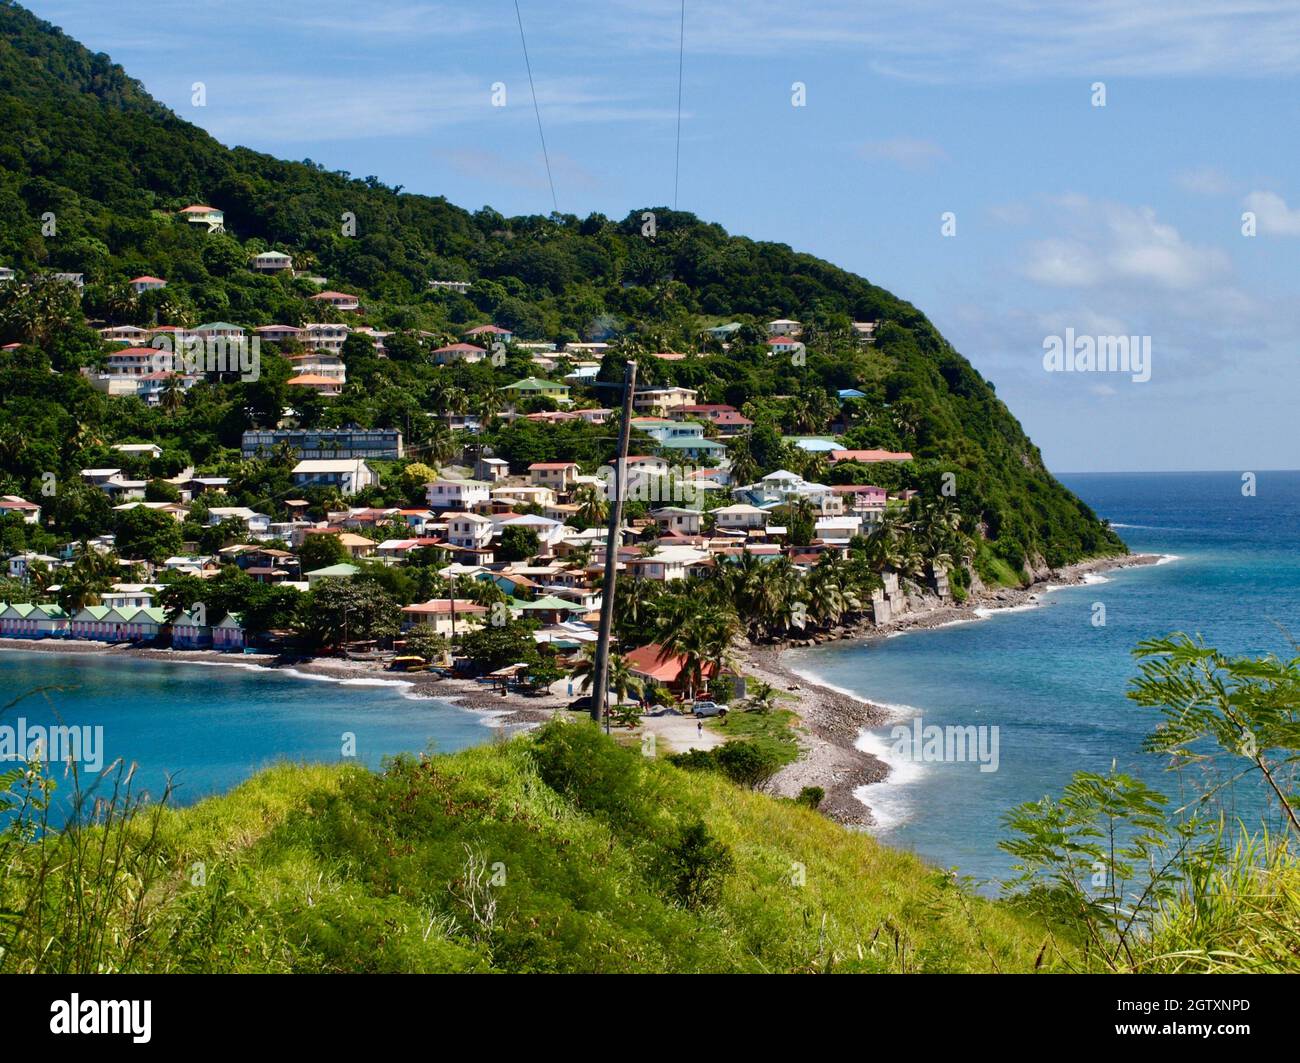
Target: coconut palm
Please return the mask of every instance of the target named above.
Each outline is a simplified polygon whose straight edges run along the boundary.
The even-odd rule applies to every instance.
[[[608,518],[609,509],[608,502],[602,489],[595,484],[582,484],[574,494],[574,501],[578,507],[576,517],[589,527],[600,527]]]

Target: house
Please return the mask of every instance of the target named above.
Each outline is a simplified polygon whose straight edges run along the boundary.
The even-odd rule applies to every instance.
[[[686,578],[690,573],[691,568],[709,560],[707,552],[684,546],[661,546],[656,547],[649,555],[630,557],[624,562],[628,571],[632,576],[664,582],[669,582]]]
[[[6,284],[11,282],[17,277],[13,268],[5,266],[0,266],[0,284]]]
[[[243,650],[246,644],[245,629],[237,614],[227,614],[220,622],[212,627],[212,645],[214,649],[226,651]]]
[[[724,324],[712,327],[705,330],[706,334],[711,338],[721,342],[725,342],[731,339],[742,327],[741,323],[737,322],[730,322]]]
[[[793,353],[803,348],[802,343],[788,335],[778,335],[767,341],[769,353],[773,355]]]
[[[770,337],[797,337],[802,332],[802,326],[799,321],[791,319],[777,319],[767,323],[767,330]]]
[[[528,468],[531,483],[535,486],[549,487],[558,495],[567,493],[572,487],[580,466],[573,462],[540,462],[531,464]]]
[[[84,289],[84,274],[79,272],[56,272],[51,275],[53,280],[58,283],[69,285],[75,288],[79,291]]]
[[[874,343],[877,322],[852,322],[851,327],[860,343],[864,345]]]
[[[430,507],[436,510],[471,510],[488,504],[490,497],[490,484],[478,480],[441,477],[426,484],[426,498]]]
[[[444,280],[429,280],[428,285],[431,289],[455,291],[460,294],[464,294],[468,292],[472,286],[472,283],[468,281]]]
[[[209,232],[224,232],[224,213],[210,206],[197,204],[185,207],[178,212],[189,224],[204,225]]]
[[[545,508],[554,504],[557,500],[554,490],[548,487],[521,485],[506,485],[491,488],[491,499],[494,509],[510,509],[516,504],[535,505]]]
[[[661,415],[679,407],[695,405],[699,393],[694,389],[676,386],[639,389],[634,395],[633,405],[636,410],[649,411]]]
[[[363,458],[343,459],[312,459],[300,461],[292,471],[292,482],[296,487],[317,486],[336,488],[344,495],[353,495],[362,489],[378,482],[377,476]]]
[[[471,337],[481,337],[484,342],[499,342],[508,344],[513,341],[514,335],[511,330],[492,324],[485,324],[467,330],[465,335]]]
[[[292,270],[292,259],[290,255],[277,251],[266,251],[254,256],[252,260],[252,269],[262,272],[272,273],[284,270]]]
[[[517,401],[534,397],[543,397],[552,399],[558,402],[570,402],[570,386],[533,377],[528,377],[498,389]]]
[[[341,355],[345,343],[351,331],[347,325],[339,323],[305,323],[299,338],[308,351],[325,352],[336,355]]]
[[[86,640],[109,640],[114,629],[109,619],[110,614],[117,615],[114,607],[102,605],[85,606],[70,617],[68,624],[68,635],[72,638]]]
[[[31,564],[40,563],[50,568],[58,564],[58,558],[28,550],[13,554],[8,559],[7,565],[9,578],[19,580],[26,580]]]
[[[482,361],[487,355],[486,349],[469,343],[459,342],[438,348],[431,352],[433,363],[439,365],[446,365],[455,362],[465,362],[469,364],[474,364]]]
[[[655,642],[630,651],[622,656],[632,674],[642,679],[666,686],[677,692],[683,692],[689,678],[686,674],[687,659],[683,656],[666,653],[663,647]],[[716,676],[717,666],[710,663],[702,666],[701,671],[704,683]]]
[[[407,630],[417,625],[426,626],[438,634],[448,638],[453,638],[469,629],[481,627],[488,612],[488,608],[469,599],[453,599],[434,599],[421,603],[405,606],[402,610]]]
[[[247,430],[241,437],[241,454],[246,459],[271,455],[281,447],[287,446],[302,460],[364,459],[395,460],[404,457],[403,435],[398,429],[345,427],[336,428]]]
[[[0,516],[8,516],[12,514],[19,514],[26,523],[33,524],[39,523],[41,507],[15,495],[2,495],[0,499]]]
[[[139,295],[147,291],[164,289],[167,284],[166,280],[148,275],[142,275],[127,282],[135,294]]]
[[[247,331],[241,326],[226,321],[217,321],[202,324],[191,330],[190,335],[200,337],[206,340],[244,340]]]
[[[247,507],[213,507],[208,510],[207,527],[213,527],[227,520],[234,520],[242,523],[251,537],[258,538],[269,537],[270,516],[266,514],[256,512]]]
[[[539,515],[515,515],[502,520],[494,520],[500,532],[512,527],[521,527],[530,530],[537,536],[540,554],[549,554],[554,546],[563,539],[569,530],[559,521]]]
[[[163,452],[160,446],[150,443],[120,443],[112,445],[111,449],[130,456],[145,457],[152,459],[160,458]]]
[[[730,505],[712,510],[716,525],[719,530],[741,532],[766,529],[769,519],[769,512],[756,506],[740,503]]]
[[[119,325],[106,327],[98,330],[101,338],[107,342],[121,342],[133,345],[149,337],[150,333],[147,329],[132,325]]]
[[[157,639],[165,626],[167,617],[166,610],[158,607],[128,607],[113,607],[104,618],[104,622],[109,628],[108,641],[123,642],[145,642]]]
[[[324,567],[304,573],[309,586],[322,579],[350,579],[361,571],[359,567],[348,563],[340,563]]]
[[[680,456],[694,460],[720,461],[726,454],[726,446],[718,441],[706,438],[702,435],[674,435],[660,441],[660,449],[672,457]]]
[[[290,378],[285,382],[289,385],[313,391],[323,397],[338,397],[341,393],[342,385],[338,380],[319,374],[301,374]]]
[[[677,507],[664,507],[650,512],[650,516],[655,520],[663,531],[682,535],[695,536],[701,533],[703,515],[700,511]]]
[[[301,334],[303,330],[297,327],[279,324],[271,324],[254,328],[253,332],[257,338],[268,342],[283,343],[290,340],[297,340]]]
[[[35,639],[67,636],[69,617],[59,605],[51,603],[38,603],[8,604],[0,603],[0,636],[12,638]]]
[[[481,456],[476,460],[475,474],[477,478],[490,484],[495,484],[509,476],[509,463],[503,459],[492,457]]]
[[[488,517],[469,511],[452,515],[447,522],[447,541],[457,549],[485,550],[490,546],[495,528],[493,521]]]
[[[859,450],[843,449],[835,449],[830,451],[829,462],[833,464],[843,461],[852,461],[867,464],[882,462],[900,462],[913,460],[913,455],[909,452],[896,452],[874,449]]]
[[[202,649],[211,648],[213,644],[213,630],[204,617],[196,611],[182,611],[174,617],[171,624],[172,636],[171,646],[175,649]]]
[[[327,290],[311,296],[311,301],[330,306],[342,311],[357,311],[360,307],[359,298],[354,295],[331,290]]]

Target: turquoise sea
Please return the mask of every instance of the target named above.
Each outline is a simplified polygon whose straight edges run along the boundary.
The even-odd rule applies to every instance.
[[[1006,875],[1011,861],[997,849],[1005,809],[1059,791],[1077,769],[1105,772],[1112,762],[1178,798],[1180,783],[1160,758],[1140,752],[1141,741],[1159,719],[1156,710],[1140,708],[1123,695],[1137,668],[1130,652],[1139,640],[1179,631],[1201,635],[1211,644],[1232,653],[1294,655],[1290,634],[1300,638],[1300,472],[1259,472],[1253,497],[1243,495],[1241,473],[1079,474],[1059,478],[1113,524],[1134,552],[1167,555],[1160,565],[1110,572],[1095,582],[1042,594],[1037,607],[988,613],[982,620],[905,634],[872,643],[841,643],[793,651],[786,661],[804,675],[895,708],[904,722],[919,714],[925,725],[999,728],[997,771],[980,771],[977,763],[922,762],[892,754],[889,728],[866,733],[859,743],[893,765],[889,779],[858,791],[878,819],[880,839],[984,881]],[[1252,781],[1239,783],[1228,796],[1233,813],[1254,827],[1264,817],[1278,824],[1258,785]],[[1105,626],[1094,625],[1097,605],[1105,606]]]
[[[347,679],[342,682],[252,666],[193,663],[17,651],[0,649],[0,706],[25,693],[23,699],[0,714],[0,728],[51,726],[102,727],[103,766],[118,757],[138,764],[136,787],[158,796],[170,777],[173,787],[171,803],[184,806],[212,794],[225,792],[264,767],[281,760],[334,763],[350,760],[377,769],[386,755],[430,749],[446,753],[491,740],[493,714],[467,710],[443,701],[412,695],[410,683],[384,678]]]

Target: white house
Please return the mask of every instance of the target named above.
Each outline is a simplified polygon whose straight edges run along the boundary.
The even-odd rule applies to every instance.
[[[477,480],[442,477],[426,484],[426,496],[429,506],[436,510],[471,510],[488,503],[490,496],[490,484]]]
[[[327,290],[316,294],[310,297],[311,301],[332,306],[342,311],[357,311],[360,305],[358,297],[354,295],[331,290]]]
[[[776,319],[768,322],[767,329],[769,336],[776,337],[783,336],[796,337],[802,332],[801,322],[791,319]]]
[[[250,537],[265,538],[269,536],[270,515],[256,512],[247,507],[213,507],[208,510],[207,526],[215,526],[228,519],[238,520],[244,524]]]
[[[337,487],[343,495],[351,495],[366,487],[377,483],[377,476],[363,459],[337,459],[333,460],[313,459],[299,462],[292,471],[292,482],[296,487],[313,486]]]
[[[264,272],[275,272],[292,269],[292,259],[290,255],[276,251],[267,251],[254,256],[252,262],[253,269]]]
[[[707,552],[684,546],[659,546],[649,556],[629,558],[626,562],[626,567],[629,573],[636,577],[668,582],[686,578],[691,567],[710,560]]]
[[[409,605],[402,610],[408,628],[418,625],[426,626],[438,634],[448,638],[462,634],[471,629],[481,627],[488,612],[488,608],[469,599],[433,599],[426,602]]]
[[[138,295],[150,290],[159,290],[165,288],[167,284],[166,280],[148,275],[143,275],[132,279],[128,283],[132,290]]]
[[[457,548],[480,550],[488,548],[492,540],[495,525],[492,520],[477,513],[466,511],[457,514],[449,518],[447,528],[447,541]]]
[[[699,511],[678,507],[666,507],[651,511],[650,516],[655,519],[662,531],[692,536],[700,534],[703,514]]]
[[[5,516],[16,513],[22,516],[25,522],[31,524],[39,523],[41,507],[15,495],[2,495],[0,499],[0,516]]]
[[[769,512],[758,507],[742,503],[737,503],[712,510],[718,530],[737,531],[762,530],[768,526]]]

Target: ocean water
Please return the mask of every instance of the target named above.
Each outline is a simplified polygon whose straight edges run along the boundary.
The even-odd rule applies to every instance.
[[[230,789],[268,765],[282,760],[329,763],[351,760],[378,769],[384,757],[401,752],[450,752],[490,740],[493,715],[461,708],[443,701],[412,694],[410,684],[379,677],[337,681],[252,667],[17,651],[0,649],[0,708],[23,693],[29,695],[0,713],[0,728],[11,728],[16,738],[20,718],[28,728],[61,724],[102,729],[103,767],[118,757],[138,765],[136,786],[157,797],[171,778],[171,804],[184,805]],[[354,757],[344,757],[345,734],[355,735]]]
[[[919,715],[924,725],[973,727],[998,728],[997,769],[981,772],[979,762],[953,763],[893,755],[889,727],[864,733],[858,744],[892,764],[889,779],[858,791],[878,819],[880,839],[985,882],[1006,876],[1012,861],[997,848],[1005,811],[1022,802],[1058,793],[1076,770],[1106,771],[1112,763],[1171,794],[1173,808],[1191,794],[1190,783],[1167,771],[1164,759],[1141,751],[1142,738],[1158,723],[1158,710],[1139,707],[1123,696],[1137,669],[1130,652],[1140,640],[1180,631],[1200,636],[1224,652],[1294,656],[1290,634],[1300,640],[1300,472],[1260,472],[1253,497],[1243,496],[1240,473],[1061,475],[1061,480],[1113,524],[1134,552],[1166,555],[1160,565],[1114,571],[1088,584],[1042,594],[1036,607],[993,612],[977,621],[899,635],[872,644],[841,643],[792,651],[786,661],[800,673],[894,708],[904,723]],[[1279,822],[1258,782],[1239,782],[1225,797],[1231,812],[1250,825]]]

